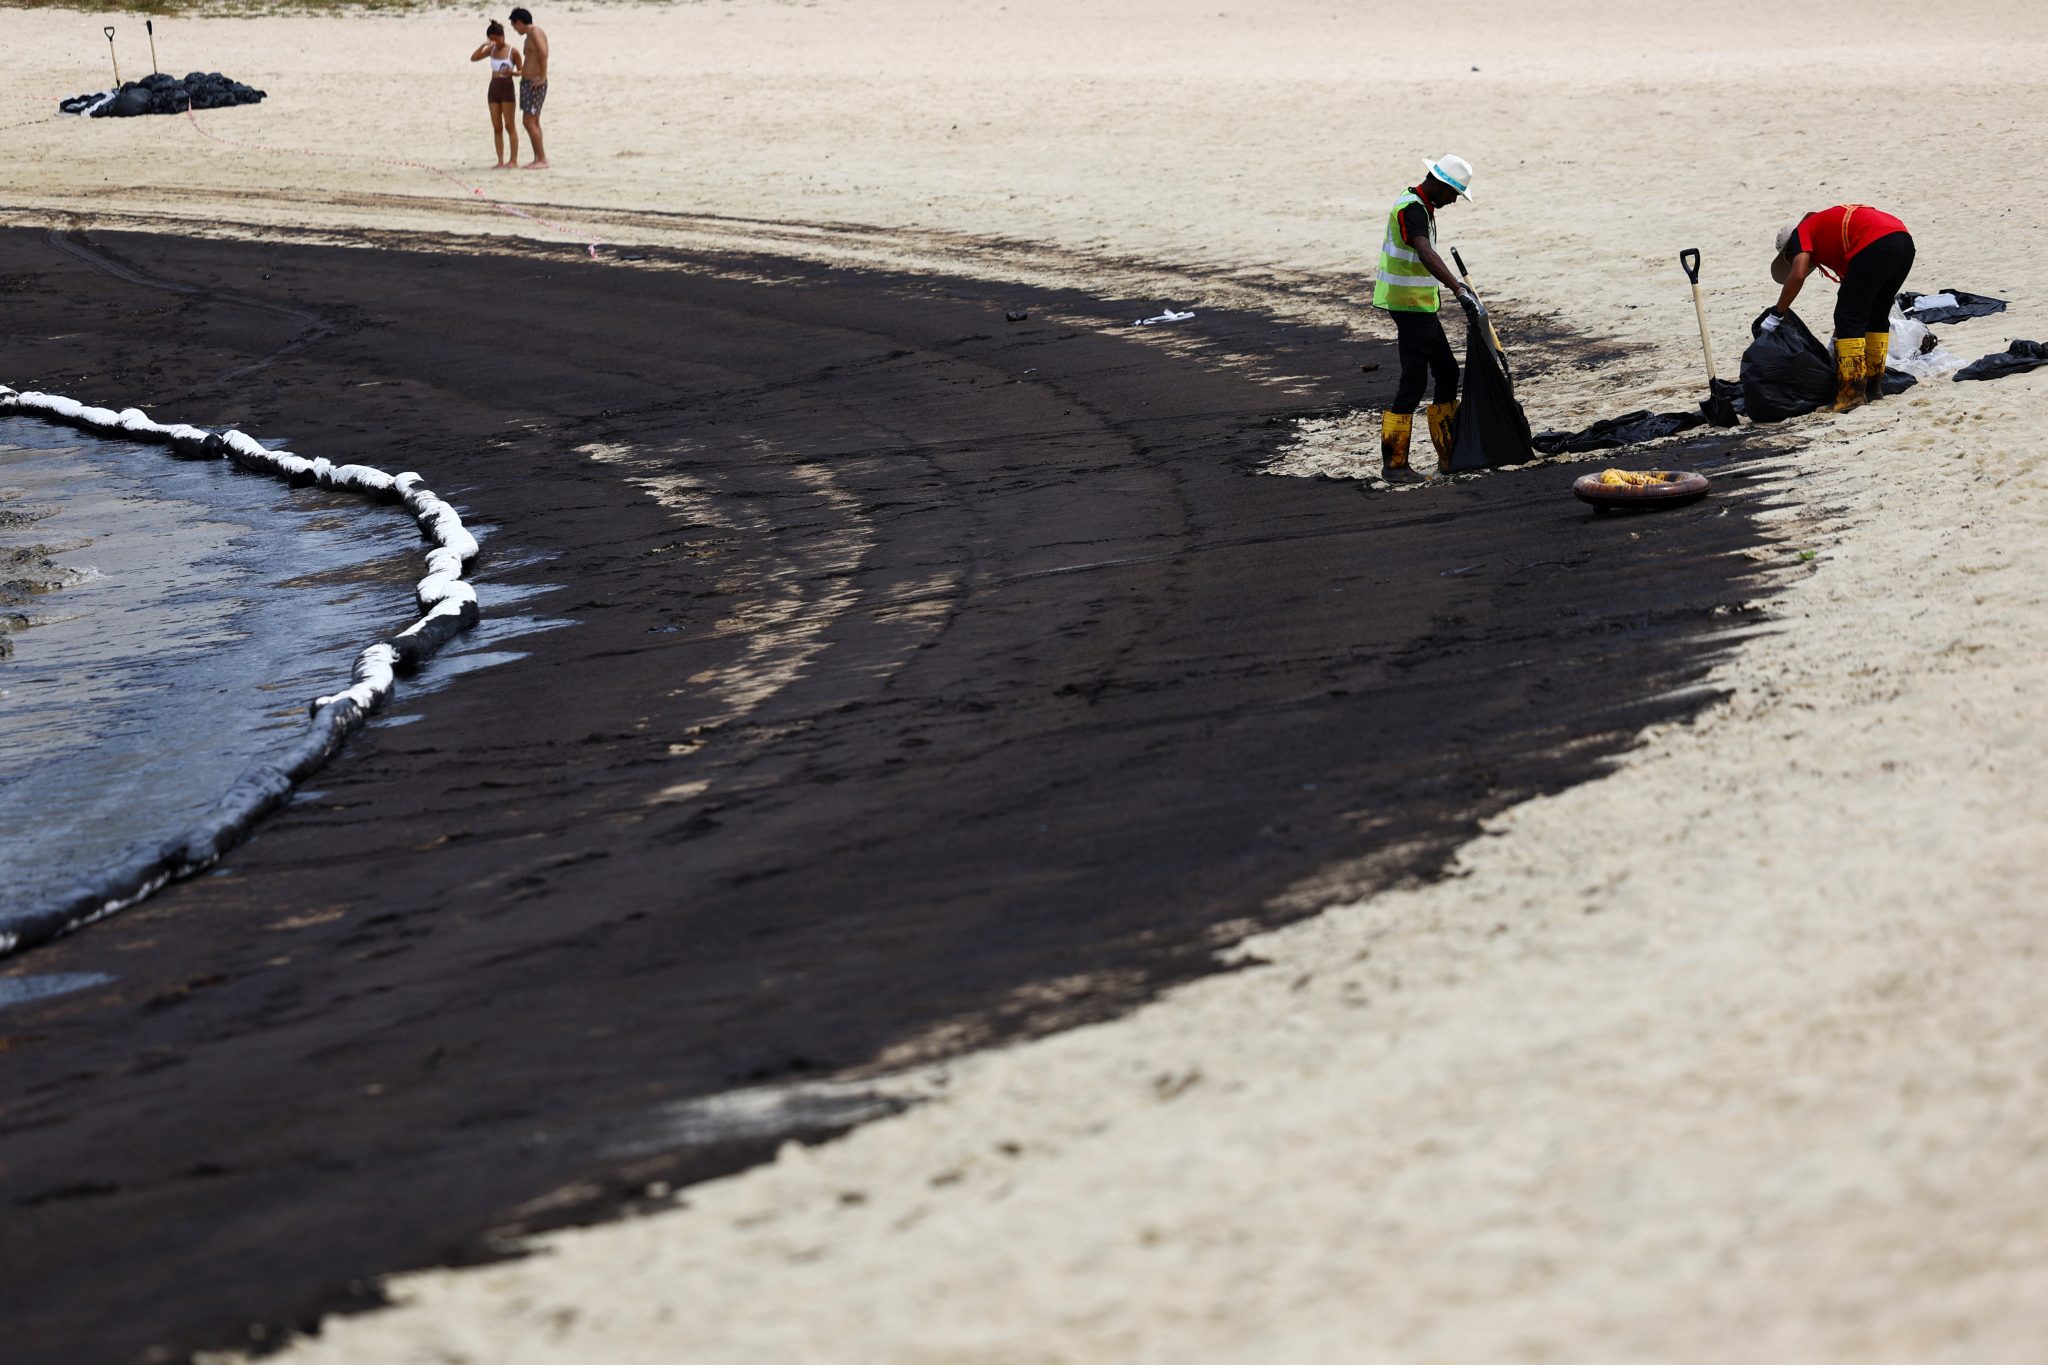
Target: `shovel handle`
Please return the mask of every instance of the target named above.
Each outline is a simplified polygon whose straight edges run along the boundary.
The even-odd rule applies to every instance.
[[[1701,256],[1699,248],[1686,248],[1679,253],[1679,261],[1690,282],[1710,384],[1717,378],[1715,360],[1704,310],[1703,300],[1698,281]]]
[[[1481,321],[1485,323],[1489,339],[1495,352],[1501,359],[1505,367],[1506,361],[1505,353],[1489,314],[1481,303],[1478,310]],[[1477,297],[1476,289],[1472,286],[1469,271],[1458,249],[1454,246],[1451,250],[1451,256],[1461,279],[1476,301]]]
[[[1692,288],[1693,299],[1699,324],[1702,343],[1710,384],[1718,377],[1701,294],[1696,283]]]
[[[109,25],[103,27],[103,32],[110,44],[113,42],[116,30],[114,26]]]

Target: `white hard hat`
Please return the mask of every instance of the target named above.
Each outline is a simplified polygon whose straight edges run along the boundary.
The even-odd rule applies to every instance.
[[[1468,200],[1472,198],[1470,186],[1473,178],[1472,168],[1468,162],[1460,157],[1448,154],[1436,161],[1424,161],[1426,171],[1451,188],[1460,196]]]

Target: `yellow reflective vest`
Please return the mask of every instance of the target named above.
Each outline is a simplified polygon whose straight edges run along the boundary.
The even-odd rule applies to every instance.
[[[1396,202],[1389,214],[1373,292],[1373,306],[1386,310],[1436,313],[1439,309],[1439,284],[1416,252],[1403,245],[1400,216],[1409,204],[1423,204],[1428,214],[1430,243],[1435,243],[1435,215],[1411,188]]]

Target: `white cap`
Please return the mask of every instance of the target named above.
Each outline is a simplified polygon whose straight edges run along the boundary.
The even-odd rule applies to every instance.
[[[1472,196],[1470,188],[1474,174],[1469,163],[1460,157],[1448,154],[1434,162],[1425,160],[1424,164],[1427,172],[1451,188],[1461,197],[1470,200]]]
[[[1783,285],[1790,276],[1793,255],[1797,246],[1796,234],[1803,218],[1785,224],[1778,232],[1776,240],[1776,253],[1772,261],[1770,271],[1773,282]]]

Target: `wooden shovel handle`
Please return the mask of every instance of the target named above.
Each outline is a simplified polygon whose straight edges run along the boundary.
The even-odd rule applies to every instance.
[[[1699,248],[1686,248],[1679,253],[1679,261],[1689,280],[1711,387],[1712,382],[1717,378],[1717,371],[1704,309],[1702,294],[1698,283],[1701,258]]]
[[[1477,290],[1473,287],[1468,269],[1458,249],[1454,246],[1450,252],[1460,278],[1468,290],[1477,298]],[[1505,353],[1489,315],[1482,309],[1482,317],[1486,324],[1490,341],[1495,352],[1505,361]]]

